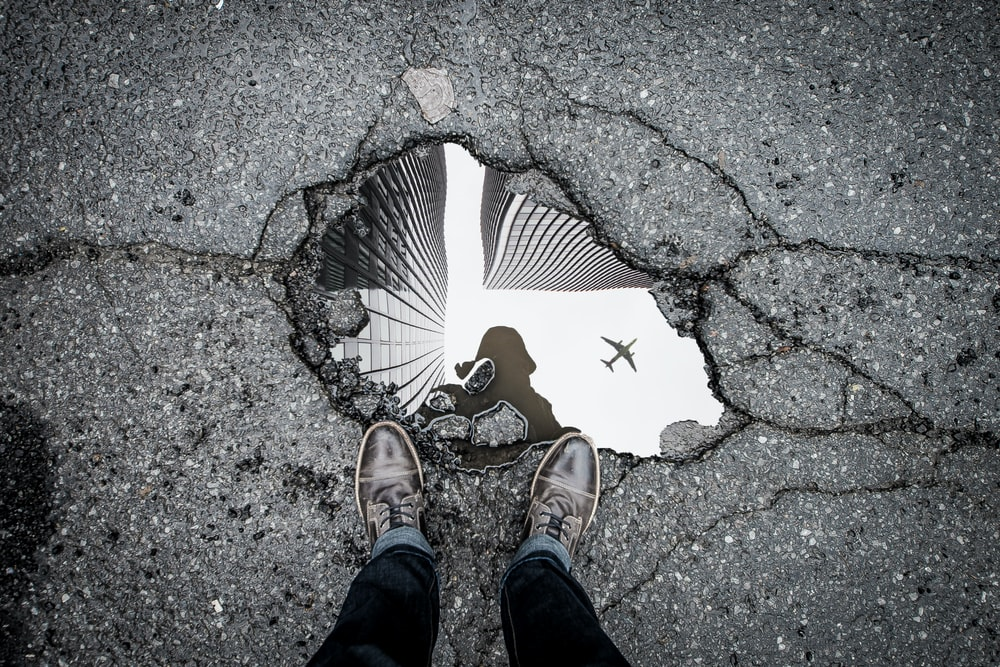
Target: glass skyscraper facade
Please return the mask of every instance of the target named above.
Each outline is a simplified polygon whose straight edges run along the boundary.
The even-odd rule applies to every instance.
[[[417,407],[431,389],[444,383],[444,338],[448,280],[444,227],[447,180],[443,145],[415,150],[379,168],[358,190],[360,206],[355,212],[329,226],[322,239],[323,256],[318,281],[321,290],[356,289],[370,316],[369,324],[355,337],[342,340],[333,352],[336,359],[359,358],[359,370],[370,380],[396,386],[401,405],[407,412]],[[596,243],[589,224],[557,210],[541,206],[507,188],[510,175],[486,167],[480,207],[481,234],[484,251],[484,287],[497,290],[510,289],[562,291],[585,291],[620,288],[650,288],[653,280],[648,275],[621,262],[610,249]]]
[[[359,190],[361,205],[356,215],[341,226],[330,226],[322,240],[324,255],[319,278],[320,287],[327,290],[357,289],[371,319],[357,337],[343,340],[334,353],[341,358],[360,357],[360,371],[374,382],[394,383],[403,408],[416,406],[431,388],[443,383],[444,335],[447,292],[447,267],[444,236],[444,217],[446,190],[446,171],[443,146],[415,150],[379,169]]]
[[[481,227],[484,255],[484,286],[488,289],[509,289],[567,291],[585,291],[624,288],[651,288],[653,281],[649,275],[625,264],[608,248],[595,242],[589,224],[560,211],[539,205],[522,195],[510,192],[506,186],[510,175],[487,167],[484,182],[481,210]]]

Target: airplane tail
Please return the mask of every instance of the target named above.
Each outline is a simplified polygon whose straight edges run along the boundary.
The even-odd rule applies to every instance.
[[[614,372],[613,364],[609,361],[603,360],[601,360],[605,365],[608,369]]]

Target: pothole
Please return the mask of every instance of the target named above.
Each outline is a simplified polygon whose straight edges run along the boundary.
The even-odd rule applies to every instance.
[[[403,420],[425,445],[430,443],[468,469],[508,463],[533,444],[549,442],[571,428],[589,433],[600,446],[644,456],[658,454],[665,425],[688,420],[712,426],[723,411],[709,392],[703,357],[694,340],[681,338],[665,321],[648,290],[655,283],[650,276],[622,262],[612,250],[595,242],[590,225],[566,211],[574,209],[553,184],[538,175],[509,175],[483,167],[457,145],[420,148],[378,168],[357,190],[354,203],[329,185],[305,192],[313,230],[323,230],[321,242],[304,251],[322,253],[316,284],[326,309],[342,309],[346,294],[358,294],[370,320],[351,336],[320,335],[299,343],[339,401],[365,421],[388,417]]]
[[[333,349],[335,360],[358,358],[360,372],[369,380],[392,386],[403,410],[411,413],[444,377],[443,356],[448,276],[444,231],[446,181],[443,149],[439,146],[421,153],[412,152],[378,170],[358,190],[359,209],[352,216],[327,226],[321,242],[323,257],[317,282],[324,291],[356,290],[369,314],[369,324],[355,337],[346,338]]]

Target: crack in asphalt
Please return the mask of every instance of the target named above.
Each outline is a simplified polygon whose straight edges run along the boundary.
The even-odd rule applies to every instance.
[[[659,574],[662,561],[669,558],[680,545],[682,541],[678,541],[666,552],[661,557],[657,559],[649,575],[638,581],[626,591],[616,600],[607,603],[601,606],[597,613],[598,618],[603,621],[606,614],[612,611],[624,603],[632,596],[638,594],[641,589],[647,585],[651,584]]]
[[[272,219],[278,212],[280,208],[280,203],[288,196],[294,196],[294,191],[278,198],[277,202],[266,217],[262,226],[254,249],[251,255],[251,260],[256,261],[263,249],[263,245]]]
[[[622,453],[620,454],[616,452],[615,454],[619,463],[624,463],[625,467],[620,470],[618,478],[615,483],[602,488],[600,493],[602,497],[614,492],[632,471],[643,463],[643,459],[634,456],[628,453]]]
[[[962,449],[976,447],[994,450],[1000,449],[1000,442],[986,434],[961,431],[952,434],[949,446],[934,452],[931,462],[932,474],[925,476],[916,476],[910,479],[899,479],[885,484],[864,486],[838,490],[825,489],[814,483],[781,487],[772,491],[769,498],[759,505],[724,513],[716,518],[704,528],[694,533],[687,533],[658,558],[650,573],[635,583],[623,594],[616,599],[603,605],[597,615],[601,618],[622,604],[655,579],[664,561],[669,559],[680,547],[694,544],[724,522],[737,517],[743,517],[774,510],[784,498],[795,495],[816,495],[832,498],[838,498],[864,494],[874,495],[919,489],[946,488],[956,492],[962,491],[961,485],[948,481],[941,481],[938,476],[939,466],[948,456]],[[636,466],[632,466],[623,472],[619,480],[620,484]]]
[[[770,234],[780,245],[784,243],[781,235],[770,223],[767,217],[756,212],[751,205],[747,196],[733,176],[728,173],[720,166],[697,156],[670,140],[666,130],[655,125],[629,109],[615,110],[609,109],[595,103],[583,101],[564,94],[560,96],[572,106],[593,110],[610,117],[627,119],[659,136],[664,146],[686,159],[705,168],[738,197],[746,214],[764,230]],[[560,88],[549,71],[543,67],[534,63],[525,62],[515,58],[523,66],[539,72],[548,83],[553,95],[560,95]]]
[[[362,154],[365,148],[370,142],[375,132],[382,124],[388,109],[388,106],[384,104],[380,113],[378,113],[372,123],[368,125],[362,137],[358,142],[354,150],[353,159],[353,166],[344,182],[353,182],[362,172],[374,165],[362,166]],[[390,86],[390,96],[398,89],[398,83],[392,83]]]
[[[112,245],[102,245],[84,240],[51,242],[37,250],[41,253],[35,262],[24,266],[25,258],[15,254],[0,259],[0,267],[6,267],[6,271],[0,270],[0,277],[30,276],[43,270],[53,262],[77,254],[85,255],[96,252],[105,255],[111,254],[121,256],[118,261],[143,261],[159,264],[182,263],[189,266],[209,266],[220,273],[233,277],[277,273],[285,265],[279,260],[262,260],[254,261],[249,257],[233,254],[202,251],[194,251],[157,241],[149,241]]]
[[[95,281],[102,292],[110,308],[111,314],[115,321],[119,332],[125,340],[127,345],[135,357],[137,361],[142,361],[144,358],[139,351],[127,330],[123,325],[122,321],[117,312],[118,307],[111,290],[104,284],[99,266],[95,272]]]
[[[920,416],[910,401],[894,388],[871,376],[845,356],[836,352],[809,342],[793,331],[782,326],[769,316],[756,304],[740,294],[738,288],[727,276],[721,283],[726,292],[735,299],[751,313],[756,322],[769,328],[779,340],[791,342],[795,348],[800,348],[813,352],[842,367],[873,384],[878,389],[885,392],[900,401],[915,416]],[[775,352],[765,356],[771,358],[779,352]]]
[[[964,256],[948,254],[932,255],[921,255],[910,252],[893,252],[867,248],[855,248],[844,246],[837,246],[815,238],[809,238],[799,242],[782,244],[780,248],[789,252],[800,252],[811,249],[818,249],[832,255],[841,254],[853,255],[863,258],[897,263],[900,269],[912,269],[914,264],[922,264],[937,268],[943,268],[951,264],[972,271],[1000,271],[1000,260],[985,259],[979,260]]]
[[[952,484],[939,482],[933,478],[922,480],[898,480],[885,485],[866,486],[840,490],[824,489],[816,485],[792,486],[776,489],[764,503],[758,506],[732,511],[719,516],[704,528],[694,533],[688,533],[678,539],[673,546],[658,557],[650,573],[638,581],[616,599],[601,606],[597,616],[603,621],[606,614],[614,610],[655,580],[664,561],[668,561],[679,548],[692,545],[713,531],[722,523],[734,518],[751,516],[764,512],[772,511],[786,496],[801,495],[815,495],[836,498],[865,494],[875,495],[917,489],[942,488],[953,488]]]
[[[684,148],[672,142],[664,129],[657,127],[630,110],[624,110],[616,112],[596,104],[572,98],[566,98],[574,105],[584,108],[592,109],[610,116],[626,118],[658,135],[664,146],[680,155],[686,159],[702,166],[719,179],[719,181],[736,194],[741,203],[744,210],[760,227],[772,235],[777,245],[783,245],[784,241],[780,233],[772,226],[767,217],[756,212],[750,204],[748,197],[733,176],[724,171],[720,165],[712,163],[691,153]]]

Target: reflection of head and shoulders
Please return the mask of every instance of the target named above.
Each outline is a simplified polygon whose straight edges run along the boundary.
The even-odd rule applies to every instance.
[[[530,375],[536,370],[536,364],[528,352],[522,337],[516,329],[505,326],[494,326],[487,330],[482,338],[475,359],[458,364],[454,367],[460,379],[466,380],[465,386],[457,385],[445,385],[436,389],[451,394],[455,400],[455,414],[469,418],[495,406],[500,401],[507,401],[528,420],[528,441],[535,442],[553,440],[567,430],[560,425],[553,413],[551,403],[531,388]],[[478,393],[470,393],[466,388],[478,375],[485,359],[493,362],[493,376]]]
[[[529,377],[536,369],[535,362],[528,353],[522,337],[516,329],[505,326],[493,326],[483,335],[475,360],[456,365],[456,372],[461,379],[465,379],[468,373],[477,362],[484,359],[491,359],[496,367],[496,376],[494,381],[514,385],[530,385]]]

